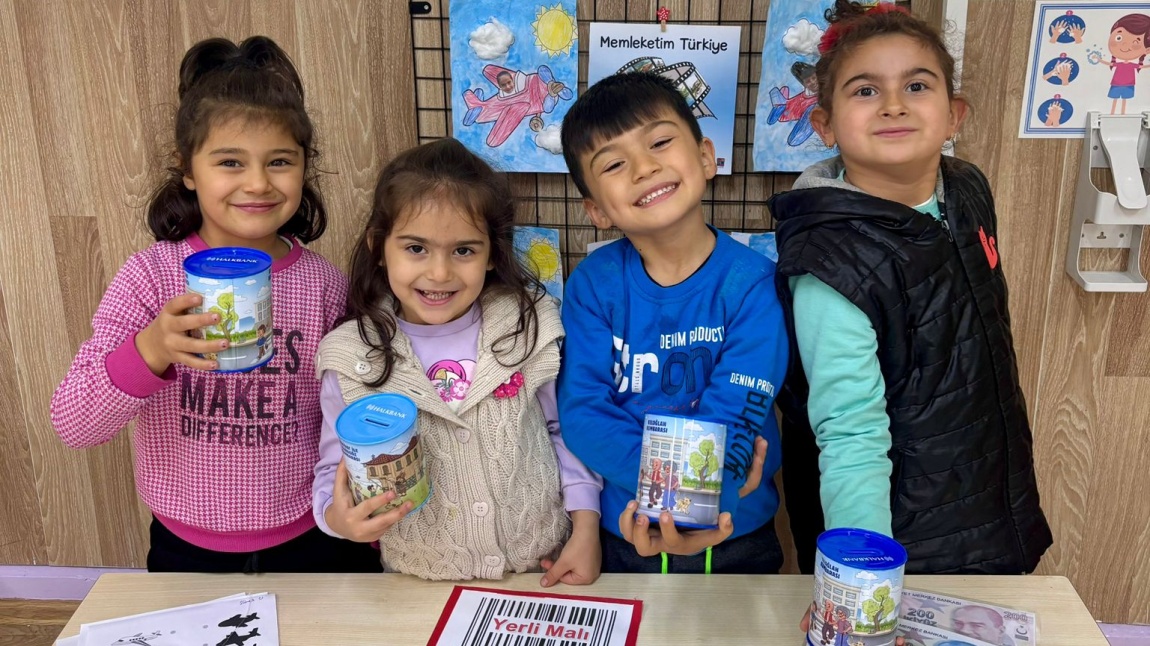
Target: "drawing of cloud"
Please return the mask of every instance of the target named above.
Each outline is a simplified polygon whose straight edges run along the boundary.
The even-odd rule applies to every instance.
[[[801,19],[789,27],[782,37],[784,47],[787,51],[801,56],[816,55],[818,51],[818,44],[824,32],[821,28],[805,19]]]
[[[562,154],[561,139],[561,127],[553,124],[542,129],[535,137],[535,142],[537,146],[557,155]]]
[[[877,576],[871,572],[867,571],[860,571],[855,577],[866,580],[877,580]]]
[[[508,27],[492,17],[490,21],[481,26],[470,34],[469,44],[479,59],[490,60],[499,58],[507,54],[508,50],[515,40],[513,33]]]
[[[254,279],[250,279],[246,281],[243,283],[250,286],[256,284],[257,281]]]
[[[702,426],[691,420],[689,420],[684,423],[683,429],[686,431],[691,431],[700,432],[704,430]]]
[[[209,295],[212,300],[218,300],[221,295],[225,294],[229,294],[233,293],[233,285],[229,284],[224,288],[218,290],[212,294]],[[215,284],[219,284],[218,282]]]
[[[218,285],[221,283],[217,280],[211,279],[210,278],[198,277],[197,281],[201,284],[210,285]]]
[[[245,298],[241,295],[242,294],[237,293],[234,299],[236,303],[246,302],[249,300]]]
[[[260,298],[267,296],[269,292],[269,287],[265,285],[257,294],[257,299]]]

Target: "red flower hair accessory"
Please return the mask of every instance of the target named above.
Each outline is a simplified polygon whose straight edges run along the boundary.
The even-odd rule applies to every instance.
[[[855,19],[850,19],[845,21],[832,23],[824,33],[819,42],[818,49],[821,56],[835,46],[844,34],[848,32],[854,25]],[[910,15],[908,10],[891,2],[880,2],[864,12],[863,16],[879,15],[894,12],[898,12]]]

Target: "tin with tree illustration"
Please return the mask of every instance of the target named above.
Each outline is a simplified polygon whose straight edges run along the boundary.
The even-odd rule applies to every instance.
[[[839,528],[822,532],[817,541],[814,596],[810,611],[810,626],[807,636],[807,646],[891,646],[895,644],[903,582],[903,572],[907,557],[905,549],[894,539],[868,530],[849,528]]]
[[[647,414],[644,419],[640,470],[636,496],[640,512],[656,521],[663,512],[671,513],[676,526],[693,529],[718,527],[718,503],[722,487],[726,427],[722,424],[680,416]]]
[[[417,423],[417,408],[411,399],[398,394],[382,393],[361,398],[350,404],[336,420],[335,429],[344,454],[349,486],[356,504],[389,491],[394,491],[397,497],[376,511],[375,515],[397,507],[406,501],[412,501],[414,512],[430,497],[432,488],[426,467],[426,461]]]
[[[218,372],[234,372],[249,371],[264,365],[272,359],[275,353],[273,328],[271,282],[272,257],[258,250],[239,247],[219,247],[191,254],[184,261],[187,291],[199,294],[202,298],[201,306],[192,309],[193,313],[216,313],[219,318],[218,323],[191,331],[192,336],[209,340],[228,340],[230,345],[226,350],[200,356],[218,361]]]

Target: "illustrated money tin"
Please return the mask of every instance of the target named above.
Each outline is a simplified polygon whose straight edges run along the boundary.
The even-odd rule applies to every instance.
[[[718,526],[718,503],[722,488],[726,427],[722,424],[678,416],[647,414],[644,419],[639,480],[636,492],[639,512],[657,521],[663,511],[671,512],[676,526],[687,528],[714,528]]]
[[[216,313],[220,319],[217,324],[193,330],[191,336],[211,340],[230,340],[230,348],[201,356],[218,362],[218,372],[234,372],[249,371],[268,363],[275,354],[272,312],[271,277],[272,257],[258,250],[239,247],[219,247],[195,253],[187,257],[183,263],[186,277],[187,291],[202,295],[202,305],[193,309],[193,313]]]
[[[348,473],[349,487],[357,504],[371,497],[395,490],[396,498],[372,514],[378,514],[401,505],[405,501],[411,501],[415,512],[431,495],[431,484],[426,470],[424,452],[417,426],[417,409],[413,401],[402,395],[385,393],[364,397],[347,406],[337,419],[335,430],[340,441]]]
[[[907,557],[905,549],[893,539],[871,531],[849,528],[839,528],[824,532],[818,537],[814,578],[815,585],[813,601],[810,608],[811,620],[806,642],[808,646],[891,646],[895,643],[903,584],[903,572]]]

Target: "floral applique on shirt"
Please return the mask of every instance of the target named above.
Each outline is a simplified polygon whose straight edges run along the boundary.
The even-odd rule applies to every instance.
[[[464,400],[471,385],[470,375],[474,372],[475,362],[468,360],[457,361],[451,360],[441,360],[432,365],[427,371],[427,376],[432,383],[441,399],[447,403]]]

